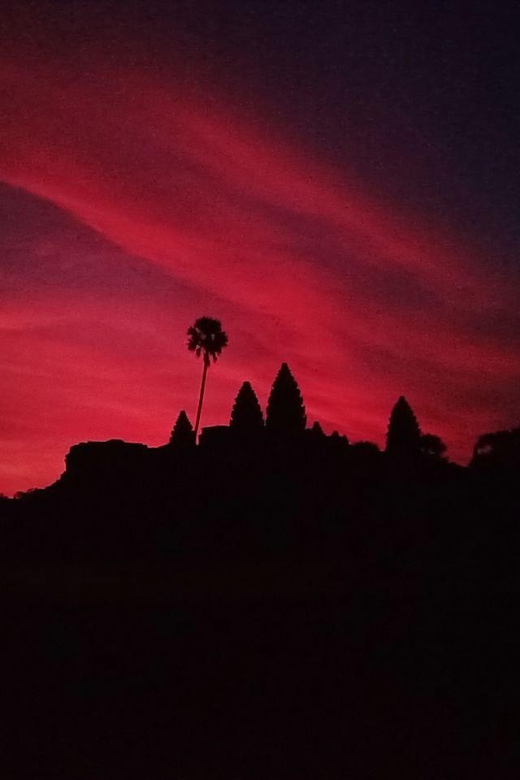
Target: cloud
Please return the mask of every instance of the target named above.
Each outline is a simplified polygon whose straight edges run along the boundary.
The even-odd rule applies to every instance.
[[[3,110],[0,175],[5,183],[52,204],[104,238],[97,250],[89,249],[90,273],[82,280],[56,266],[56,256],[76,258],[82,253],[66,231],[28,249],[34,261],[23,280],[31,294],[22,301],[19,294],[1,297],[5,312],[0,343],[11,349],[13,384],[7,384],[10,420],[22,419],[36,392],[42,413],[60,403],[67,385],[69,418],[50,417],[72,439],[118,435],[157,441],[162,424],[153,406],[158,397],[161,415],[171,408],[170,418],[192,395],[196,369],[184,354],[184,332],[191,319],[203,313],[221,317],[232,338],[208,397],[206,423],[226,420],[237,382],[251,378],[264,401],[273,375],[282,359],[290,361],[308,401],[310,415],[359,438],[382,438],[390,405],[402,391],[408,394],[425,428],[434,423],[457,457],[467,457],[472,439],[485,428],[502,424],[517,404],[518,349],[496,324],[503,316],[515,322],[514,301],[518,291],[504,277],[491,280],[478,248],[467,249],[443,228],[374,197],[349,175],[347,147],[344,170],[333,170],[302,146],[284,140],[284,131],[231,105],[223,95],[188,89],[185,82],[163,74],[115,66],[94,55],[89,71],[62,70],[51,62],[36,65],[11,55],[2,72]],[[137,263],[164,281],[141,291],[133,276]],[[24,371],[33,376],[24,405],[17,402],[15,388]],[[35,259],[54,273],[48,287],[34,271]],[[142,391],[126,394],[119,390],[140,375]],[[51,444],[57,460],[63,436]],[[45,372],[50,365],[56,366],[58,382]],[[95,283],[97,274],[106,283],[104,292]],[[171,407],[165,402],[171,385]],[[165,315],[170,304],[176,315]]]

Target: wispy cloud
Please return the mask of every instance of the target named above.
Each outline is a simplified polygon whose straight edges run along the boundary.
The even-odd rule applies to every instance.
[[[187,405],[196,389],[192,384],[197,368],[184,353],[184,331],[192,317],[206,313],[221,317],[230,333],[232,347],[223,359],[208,399],[206,422],[226,420],[235,386],[243,377],[253,380],[263,398],[280,360],[289,360],[308,398],[310,414],[359,437],[383,437],[389,407],[398,393],[407,392],[426,429],[431,425],[448,440],[456,457],[466,457],[475,434],[509,418],[517,402],[518,350],[496,324],[501,317],[515,318],[514,301],[518,291],[498,276],[491,283],[477,248],[468,249],[442,227],[379,201],[344,170],[332,170],[308,151],[284,140],[283,130],[246,115],[219,95],[190,92],[169,77],[107,67],[94,58],[89,73],[61,72],[51,65],[36,68],[11,58],[2,73],[5,100],[0,171],[3,180],[59,207],[106,240],[90,258],[94,272],[81,282],[53,261],[53,247],[72,259],[80,251],[64,230],[43,247],[29,249],[40,264],[55,269],[51,286],[29,269],[24,279],[28,296],[1,297],[5,309],[0,341],[8,351],[13,379],[7,381],[9,419],[23,418],[30,397],[41,394],[41,412],[47,414],[50,427],[64,425],[55,409],[68,385],[69,420],[63,429],[71,439],[119,435],[158,441],[160,415]],[[165,280],[163,293],[129,284],[125,261],[154,269]],[[24,376],[28,393],[23,405],[17,402],[15,388]],[[58,461],[63,440],[49,436],[49,444]],[[141,382],[142,392],[120,392],[130,382]],[[105,293],[95,283],[95,268],[106,282]],[[44,373],[49,364],[56,366],[54,378]]]

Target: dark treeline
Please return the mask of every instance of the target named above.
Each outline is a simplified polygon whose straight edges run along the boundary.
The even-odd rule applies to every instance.
[[[369,442],[352,443],[339,434],[326,435],[318,422],[309,427],[302,395],[286,363],[274,381],[265,416],[249,382],[240,387],[227,426],[203,428],[198,443],[186,412],[179,413],[167,445],[155,448],[118,441],[82,443],[70,448],[64,474],[50,487],[2,500],[2,557],[9,585],[4,668],[11,670],[5,695],[11,704],[12,743],[22,739],[24,771],[9,777],[317,778],[391,778],[437,780],[442,777],[518,777],[518,767],[508,748],[516,739],[519,565],[518,480],[520,469],[520,428],[480,436],[468,468],[449,463],[442,440],[423,430],[407,400],[401,397],[390,412],[385,450]]]

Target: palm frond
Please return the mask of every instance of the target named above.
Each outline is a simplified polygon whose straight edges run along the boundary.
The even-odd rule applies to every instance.
[[[228,339],[227,334],[223,331],[220,321],[209,317],[201,317],[196,320],[193,326],[189,327],[187,332],[188,338],[187,347],[189,351],[194,351],[198,358],[203,352],[207,360],[210,358],[215,362],[222,351],[228,344]]]

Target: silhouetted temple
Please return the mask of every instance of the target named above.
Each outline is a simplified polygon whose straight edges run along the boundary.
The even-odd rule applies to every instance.
[[[263,693],[265,675],[273,674],[265,718],[277,712],[281,691],[298,752],[310,721],[322,721],[324,755],[328,755],[339,723],[347,725],[349,768],[353,750],[375,744],[383,719],[389,732],[388,751],[400,737],[402,755],[444,720],[445,708],[439,705],[439,690],[449,707],[462,690],[471,716],[497,690],[493,722],[503,723],[503,701],[513,713],[517,698],[509,692],[516,662],[508,632],[518,611],[512,595],[518,593],[518,478],[520,474],[520,428],[480,436],[469,468],[449,463],[440,438],[425,432],[407,400],[401,396],[390,413],[385,451],[370,442],[351,442],[337,432],[327,435],[316,421],[310,427],[299,386],[285,363],[275,378],[264,416],[253,387],[246,381],[238,390],[227,425],[206,426],[197,441],[186,411],[179,412],[168,442],[158,448],[116,440],[80,443],[70,448],[62,477],[47,488],[0,501],[0,556],[16,606],[8,618],[7,647],[22,603],[31,613],[20,621],[21,644],[5,667],[9,672],[21,666],[26,691],[23,724],[38,700],[53,701],[58,669],[66,692],[75,684],[91,708],[93,687],[98,703],[93,718],[104,712],[107,690],[113,691],[118,706],[107,713],[107,734],[115,722],[134,741],[120,701],[121,691],[138,691],[139,712],[148,713],[150,696],[164,716],[164,745],[169,744],[193,708],[198,731],[197,744],[206,744],[207,712],[233,712],[232,749],[250,730],[244,691]],[[326,777],[317,764],[312,774],[285,775],[276,765],[257,777]],[[46,696],[33,687],[43,665],[52,660]],[[43,648],[28,675],[24,666],[33,646]],[[71,643],[69,625],[82,624],[77,651]],[[58,748],[69,706],[59,712]],[[114,647],[125,648],[120,666],[111,660]],[[252,761],[229,777],[250,777]],[[377,777],[401,777],[399,770],[387,774],[384,760]],[[368,777],[362,755],[356,779]],[[381,708],[381,720],[374,725],[373,703]],[[180,699],[183,717],[170,717]],[[188,739],[194,722],[189,720],[182,735]],[[431,756],[439,750],[438,740],[431,738]],[[365,721],[352,730],[366,705]],[[213,776],[209,766],[201,773],[185,776]],[[453,777],[477,777],[477,773],[454,773]],[[409,779],[434,776],[416,771]],[[172,777],[170,760],[162,777]],[[39,766],[25,776],[39,777]],[[9,700],[17,703],[20,685]],[[157,718],[149,719],[154,737]],[[331,777],[349,777],[349,769]],[[151,776],[146,766],[138,777]],[[409,716],[403,733],[403,711]],[[270,734],[279,735],[276,720]]]
[[[340,483],[348,474],[360,484],[370,478],[380,484],[387,470],[394,482],[411,475],[448,473],[459,468],[445,458],[446,447],[438,436],[422,432],[415,413],[404,396],[399,397],[390,414],[384,453],[372,442],[350,443],[347,437],[336,432],[326,435],[317,420],[309,429],[302,393],[287,363],[283,363],[275,378],[268,398],[265,419],[257,396],[249,381],[244,382],[238,392],[231,411],[229,424],[203,427],[197,442],[192,424],[184,410],[179,413],[167,444],[157,447],[117,440],[81,443],[73,446],[67,455],[65,472],[55,485],[103,489],[118,484],[121,490],[133,490],[130,486],[141,485],[143,490],[168,491],[173,468],[181,480],[186,469],[196,469],[194,458],[204,458],[199,469],[214,469],[226,462],[230,470],[229,477],[239,473],[245,456],[250,470],[262,472],[273,468],[284,471],[300,469],[301,474],[307,473],[309,479],[324,484],[325,474],[335,474]],[[518,468],[519,454],[518,429],[482,435],[476,444],[471,466],[474,470],[511,472]],[[151,478],[162,473],[162,481],[158,486]],[[334,485],[326,489],[334,492]]]
[[[268,400],[265,421],[256,393],[249,382],[244,382],[237,395],[231,412],[229,425],[204,426],[196,443],[192,425],[184,409],[180,412],[171,433],[168,444],[153,449],[143,444],[127,443],[117,439],[104,442],[87,442],[73,446],[66,458],[66,477],[72,475],[87,480],[98,478],[109,479],[110,474],[119,475],[123,472],[127,478],[149,468],[162,461],[167,462],[171,456],[187,456],[195,447],[203,453],[219,455],[254,448],[262,458],[269,457],[265,451],[294,445],[309,456],[311,450],[335,452],[348,446],[348,438],[335,432],[328,437],[316,421],[311,428],[306,428],[307,419],[303,399],[298,385],[287,364],[283,363],[274,381]]]

